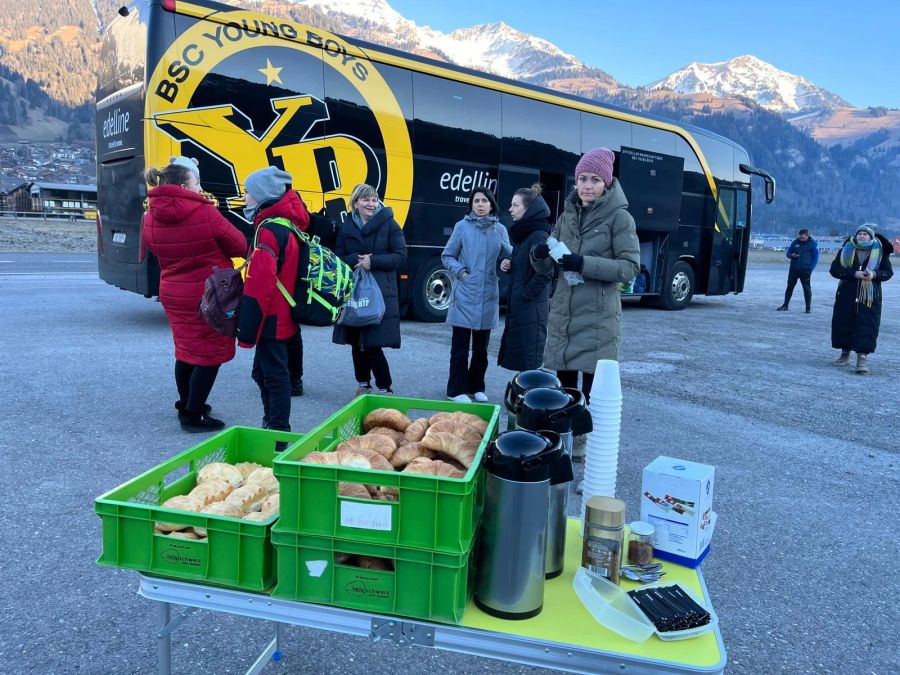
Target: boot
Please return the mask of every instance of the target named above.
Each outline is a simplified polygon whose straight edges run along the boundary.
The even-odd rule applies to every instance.
[[[859,374],[867,374],[869,370],[867,363],[867,354],[857,353],[857,359],[856,363],[855,372]]]
[[[183,430],[192,433],[201,433],[219,430],[225,427],[225,423],[219,419],[213,418],[203,413],[193,413],[189,411],[183,411],[179,413],[179,421]]]
[[[775,309],[777,310],[775,311],[788,311],[788,305],[784,304]]]
[[[850,357],[850,349],[843,349],[840,356],[833,362],[833,365],[841,367],[849,365]]]
[[[180,400],[175,402],[175,407],[179,414],[183,412],[185,408],[185,404]],[[203,413],[207,415],[211,414],[211,407],[208,403],[204,405]]]

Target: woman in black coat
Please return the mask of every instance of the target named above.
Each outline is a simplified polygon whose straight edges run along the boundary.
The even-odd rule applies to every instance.
[[[891,278],[893,273],[889,258],[892,248],[890,243],[884,237],[875,234],[874,229],[866,224],[859,227],[854,235],[846,241],[831,264],[830,274],[839,280],[832,317],[832,346],[842,352],[833,364],[837,366],[849,365],[851,349],[857,353],[856,372],[862,374],[868,373],[867,355],[875,351],[880,325],[882,298],[881,284]]]
[[[533,248],[539,244],[545,244],[551,230],[549,222],[550,210],[542,197],[540,185],[536,184],[530,188],[523,188],[514,193],[509,211],[513,218],[509,233],[513,248],[510,262],[501,262],[501,269],[511,275],[507,304],[506,320],[497,362],[501,367],[516,371],[535,369],[541,366],[546,338],[550,291],[552,277],[551,273],[538,273],[531,264],[530,259]]]
[[[389,366],[382,348],[399,348],[401,344],[398,290],[398,271],[406,264],[407,250],[403,232],[393,217],[392,209],[382,205],[375,189],[365,183],[355,186],[350,199],[350,217],[345,220],[338,233],[334,251],[346,264],[371,271],[382,293],[385,303],[385,313],[380,323],[360,328],[347,327],[339,324],[335,326],[332,339],[335,344],[351,344],[355,376],[358,384],[356,394],[372,392],[371,378],[374,374],[378,394],[392,394],[392,380]]]

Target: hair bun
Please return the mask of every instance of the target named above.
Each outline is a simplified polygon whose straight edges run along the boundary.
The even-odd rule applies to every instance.
[[[534,183],[531,187],[531,191],[533,192],[535,196],[538,196],[542,194],[543,190],[542,185],[539,183]]]

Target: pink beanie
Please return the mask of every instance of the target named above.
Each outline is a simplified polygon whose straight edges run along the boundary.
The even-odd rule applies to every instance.
[[[578,175],[585,173],[594,173],[600,176],[607,188],[613,183],[613,168],[615,157],[614,153],[610,150],[606,148],[596,148],[584,154],[577,164],[575,171],[576,180]]]

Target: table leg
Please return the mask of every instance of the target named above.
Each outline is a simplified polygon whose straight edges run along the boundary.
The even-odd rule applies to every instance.
[[[157,635],[158,645],[158,675],[171,675],[171,633],[166,629],[170,620],[171,605],[166,602],[159,602],[158,615],[158,631]]]

